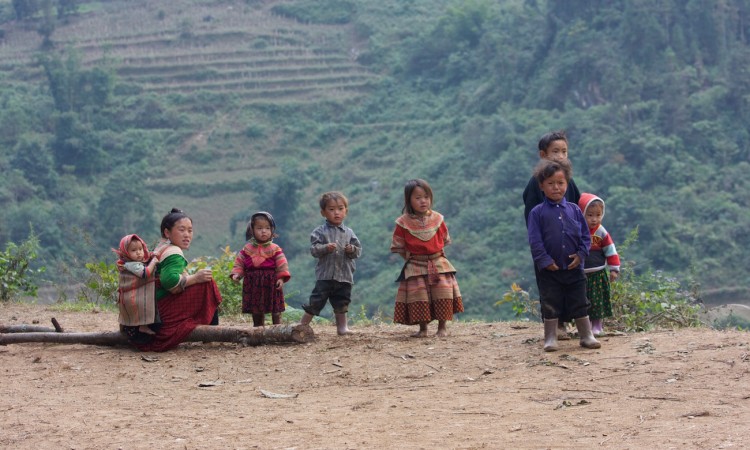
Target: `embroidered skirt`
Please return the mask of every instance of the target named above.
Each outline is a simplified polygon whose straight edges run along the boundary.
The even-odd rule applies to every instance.
[[[607,271],[603,269],[599,271],[588,273],[586,274],[587,280],[587,297],[591,304],[589,311],[589,315],[590,319],[601,319],[613,316],[610,295],[610,286],[609,277]]]
[[[394,322],[409,325],[427,322],[434,320],[452,320],[455,313],[459,313],[464,311],[461,295],[454,273],[440,273],[410,277],[399,282],[394,311]]]
[[[211,281],[195,284],[188,287],[182,292],[178,294],[171,294],[157,301],[157,307],[162,324],[153,340],[149,344],[136,345],[140,350],[159,352],[169,350],[184,341],[197,325],[206,325],[210,324],[222,300],[221,296],[215,281]]]
[[[253,314],[282,313],[285,309],[285,303],[283,289],[276,289],[277,276],[274,268],[262,269],[246,270],[243,285],[242,312]]]

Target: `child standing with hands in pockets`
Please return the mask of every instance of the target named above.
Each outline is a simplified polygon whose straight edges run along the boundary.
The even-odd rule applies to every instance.
[[[577,204],[567,201],[565,195],[572,172],[572,168],[567,160],[543,160],[535,167],[534,176],[545,196],[544,202],[534,207],[528,217],[528,239],[533,260],[538,272],[538,283],[542,313],[544,320],[544,351],[557,351],[557,325],[560,317],[570,317],[575,320],[580,339],[580,345],[587,348],[600,348],[601,344],[593,336],[588,315],[589,302],[586,296],[586,280],[583,263],[588,254],[591,241],[587,223]]]
[[[426,337],[429,321],[438,320],[437,337],[447,337],[446,321],[453,319],[453,315],[464,311],[462,299],[455,276],[456,270],[444,254],[444,247],[451,242],[447,227],[441,214],[431,209],[433,201],[433,193],[429,184],[423,179],[414,179],[407,182],[404,189],[404,205],[401,216],[396,220],[390,251],[404,257],[405,263],[398,279],[399,285],[397,292],[394,313],[394,322],[409,325],[419,324],[419,331],[412,337]]]
[[[361,256],[362,246],[352,229],[342,224],[348,213],[348,200],[343,193],[336,191],[323,193],[319,201],[322,216],[326,219],[324,224],[314,229],[310,236],[311,242],[310,253],[317,260],[316,269],[316,284],[310,296],[308,304],[301,306],[305,311],[300,324],[309,324],[314,316],[318,316],[329,300],[334,311],[338,335],[346,335],[354,333],[348,328],[346,316],[351,299],[351,291],[353,283],[353,275],[356,269],[355,260]]]
[[[277,236],[275,222],[271,213],[260,211],[252,215],[246,229],[246,244],[237,254],[230,277],[235,282],[243,281],[242,312],[252,314],[254,327],[260,327],[265,325],[265,315],[270,312],[274,326],[281,323],[281,315],[285,308],[283,285],[291,279],[287,260],[281,248],[271,240]]]
[[[592,331],[595,336],[603,335],[603,318],[612,316],[612,309],[610,297],[610,283],[615,281],[619,277],[620,261],[613,239],[601,223],[604,215],[605,203],[600,197],[590,193],[582,193],[578,204],[583,213],[588,226],[591,238],[591,247],[585,261],[585,271],[587,279],[587,297],[591,304],[589,311],[592,327]]]
[[[128,337],[132,340],[143,340],[155,335],[155,331],[148,327],[158,321],[155,296],[155,269],[159,258],[149,253],[146,243],[137,234],[131,234],[122,238],[118,249],[111,249],[119,257],[116,265],[119,273],[118,301],[119,311],[119,322]]]

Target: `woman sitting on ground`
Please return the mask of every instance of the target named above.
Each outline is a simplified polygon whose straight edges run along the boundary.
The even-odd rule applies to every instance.
[[[192,220],[181,210],[174,208],[162,220],[160,228],[162,238],[153,251],[159,261],[156,274],[156,299],[161,326],[151,342],[135,345],[142,351],[166,351],[182,343],[198,325],[218,325],[218,307],[222,300],[221,296],[210,269],[203,269],[189,275],[186,270],[188,263],[182,251],[188,250],[193,237],[193,229]]]

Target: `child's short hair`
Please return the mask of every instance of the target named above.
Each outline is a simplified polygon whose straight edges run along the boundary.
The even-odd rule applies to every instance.
[[[332,201],[338,202],[339,201],[343,202],[344,206],[348,209],[348,200],[346,196],[342,192],[338,191],[330,191],[321,195],[319,202],[320,208],[322,212],[326,207],[329,202]]]
[[[254,233],[253,228],[256,223],[258,219],[264,219],[268,221],[271,227],[271,237],[274,238],[279,237],[276,233],[276,226],[273,217],[270,213],[264,211],[260,211],[253,214],[248,222],[245,236],[247,241],[254,237]]]
[[[533,176],[540,185],[547,179],[551,177],[559,171],[562,171],[565,177],[566,181],[570,181],[572,177],[573,173],[572,165],[569,160],[554,160],[542,159],[536,166],[533,173]]]
[[[562,140],[568,142],[565,130],[559,130],[555,131],[549,132],[543,135],[539,141],[538,146],[539,151],[546,151],[553,141]]]
[[[404,192],[404,206],[402,209],[402,213],[415,214],[415,212],[411,205],[411,196],[415,188],[419,187],[423,189],[429,198],[431,203],[431,208],[433,201],[433,192],[428,182],[422,179],[413,179],[408,181],[405,185]]]

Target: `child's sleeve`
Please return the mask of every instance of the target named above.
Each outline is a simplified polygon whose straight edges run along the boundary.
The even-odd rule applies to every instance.
[[[553,259],[547,252],[544,245],[539,214],[539,210],[535,209],[530,212],[528,219],[527,232],[530,249],[534,263],[539,270],[542,270],[554,263]]]
[[[310,252],[313,257],[318,258],[326,255],[330,253],[327,248],[328,241],[321,228],[314,229],[310,236],[311,242]]]
[[[405,231],[402,226],[396,225],[393,233],[391,246],[390,247],[390,252],[399,254],[406,259],[406,253],[407,251],[405,245]]]
[[[606,258],[607,268],[611,271],[620,272],[620,260],[615,245],[611,236],[603,227],[601,227],[605,235],[602,241],[602,249],[603,253]]]
[[[583,214],[578,206],[574,204],[574,208],[577,219],[580,225],[580,233],[581,237],[578,249],[577,249],[576,253],[580,258],[582,265],[585,261],[589,253],[591,245],[591,237],[589,228],[587,223]]]
[[[441,238],[442,236],[444,246],[450,245],[452,242],[448,229],[448,228],[444,221],[440,224],[439,231]]]
[[[146,266],[141,262],[130,261],[123,264],[124,268],[133,274],[140,278],[147,278],[149,274],[147,273]]]
[[[282,279],[285,283],[289,281],[291,277],[288,266],[288,262],[282,249],[278,246],[278,251],[274,254],[275,270],[277,279]]]
[[[544,198],[537,181],[532,177],[529,181],[523,193],[524,209],[524,215],[527,226],[528,227],[529,216],[532,209],[537,205],[543,202]]]
[[[349,244],[354,248],[354,252],[350,253],[345,253],[346,256],[351,259],[356,259],[360,257],[362,253],[362,246],[360,241],[352,229],[351,236],[349,240]]]
[[[244,246],[237,254],[234,261],[232,269],[229,275],[237,275],[239,279],[244,278],[244,259],[245,251],[244,253]]]

